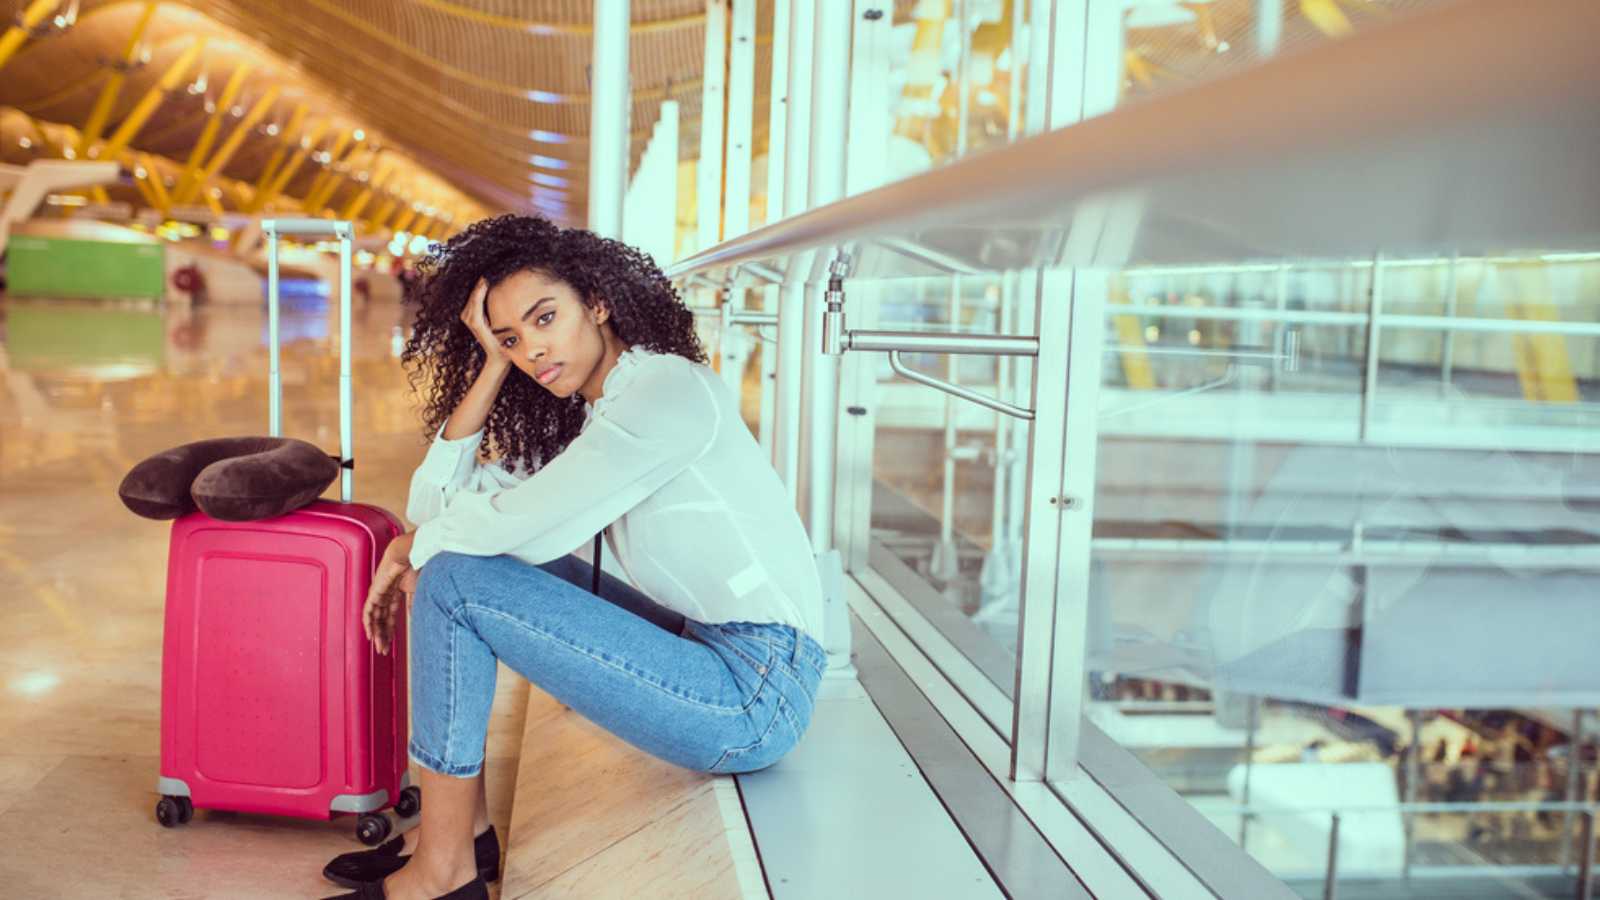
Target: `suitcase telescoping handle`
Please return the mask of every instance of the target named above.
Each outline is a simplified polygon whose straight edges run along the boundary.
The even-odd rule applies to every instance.
[[[333,236],[339,240],[339,329],[340,351],[339,402],[340,430],[339,459],[341,466],[341,501],[349,503],[353,498],[353,455],[351,352],[352,222],[317,218],[262,219],[261,226],[267,240],[270,375],[269,380],[269,427],[271,437],[282,436],[279,316],[279,236]]]

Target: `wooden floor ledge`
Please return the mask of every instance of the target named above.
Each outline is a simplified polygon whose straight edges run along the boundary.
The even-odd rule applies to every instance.
[[[535,688],[529,695],[503,875],[502,900],[529,898],[694,898],[698,900],[743,900],[748,896],[765,898],[749,840],[748,825],[726,821],[719,792],[733,789],[732,779],[683,770],[634,749]],[[747,894],[741,884],[741,868],[746,882],[754,880],[756,893]]]

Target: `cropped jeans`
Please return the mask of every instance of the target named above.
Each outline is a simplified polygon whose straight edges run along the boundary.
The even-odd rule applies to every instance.
[[[410,758],[434,772],[468,778],[481,772],[499,659],[564,704],[635,747],[682,768],[715,773],[746,773],[772,765],[796,745],[808,726],[827,657],[813,638],[787,625],[742,623],[705,624],[672,612],[620,580],[602,574],[601,598],[588,591],[593,567],[571,555],[537,567],[508,556],[478,557],[446,552],[433,557],[420,571],[409,625],[412,673]]]

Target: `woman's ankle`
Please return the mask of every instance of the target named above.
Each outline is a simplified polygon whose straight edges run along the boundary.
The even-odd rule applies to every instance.
[[[426,886],[442,894],[468,883],[479,875],[473,848],[468,844],[464,854],[457,850],[453,852],[429,852],[420,846],[409,866],[419,868],[418,874]]]

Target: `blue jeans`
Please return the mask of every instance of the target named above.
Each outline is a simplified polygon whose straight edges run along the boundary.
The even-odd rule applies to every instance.
[[[827,657],[817,641],[787,625],[742,623],[704,624],[670,611],[618,579],[603,574],[601,599],[588,591],[593,568],[572,555],[537,567],[507,556],[481,557],[441,552],[421,569],[410,620],[412,759],[430,771],[467,778],[480,773],[499,660],[572,709],[641,750],[683,768],[716,773],[750,772],[774,764],[798,742],[809,724]]]

